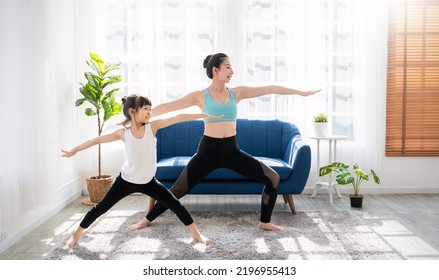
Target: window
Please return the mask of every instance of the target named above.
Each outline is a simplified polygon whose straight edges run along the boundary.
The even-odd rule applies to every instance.
[[[439,2],[426,0],[412,1],[390,1],[390,8],[389,22],[388,53],[386,129],[386,156],[439,156]]]
[[[354,73],[354,0],[303,0],[299,1],[279,0],[242,0],[238,1],[176,0],[148,1],[99,0],[103,12],[103,29],[106,52],[110,55],[106,60],[123,61],[123,86],[119,94],[139,93],[149,96],[154,104],[170,101],[181,97],[189,92],[206,87],[210,83],[201,64],[206,55],[222,51],[230,56],[236,74],[229,86],[247,85],[254,86],[277,84],[300,89],[323,89],[316,97],[306,99],[295,96],[269,95],[241,102],[238,117],[256,119],[272,118],[294,122],[305,132],[315,113],[327,112],[331,119],[330,133],[347,135],[349,140],[365,142],[363,133],[354,133],[354,103],[354,96],[358,96]]]
[[[177,0],[147,1],[133,0],[129,1],[121,0],[99,1],[106,12],[106,52],[116,61],[122,61],[123,71],[123,86],[119,92],[121,96],[128,94],[136,93],[148,96],[156,104],[176,99],[206,84],[207,77],[202,74],[202,62],[206,55],[213,52],[213,4],[206,0],[195,0],[185,1]]]
[[[313,113],[327,112],[331,119],[331,133],[347,135],[350,140],[354,139],[353,130],[353,113],[352,100],[355,89],[353,71],[354,64],[353,53],[353,22],[352,1],[348,0],[329,1],[325,0],[303,1],[273,0],[258,1],[248,0],[246,15],[246,43],[245,47],[246,61],[246,84],[253,86],[275,83],[283,85],[290,84],[297,88],[311,88],[316,84],[322,85],[323,94],[319,94],[317,98],[321,98],[315,103],[321,105],[311,108],[305,109],[298,99],[293,96],[269,95],[248,101],[247,107],[243,110],[247,117],[260,118],[270,117],[287,121],[297,122],[297,119],[292,119],[292,115],[306,115],[306,111]]]

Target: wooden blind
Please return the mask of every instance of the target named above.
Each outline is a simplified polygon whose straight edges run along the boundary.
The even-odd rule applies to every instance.
[[[439,156],[439,0],[414,0],[398,1],[390,1],[388,48],[387,93],[386,110],[386,156]]]

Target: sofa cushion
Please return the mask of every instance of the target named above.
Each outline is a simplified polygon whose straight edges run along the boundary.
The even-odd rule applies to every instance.
[[[180,156],[178,157],[173,157],[159,160],[157,164],[157,168],[156,177],[159,180],[176,180],[187,164],[191,158],[186,156]],[[274,169],[279,175],[281,180],[287,180],[292,170],[292,166],[280,159],[272,158],[260,157],[256,157],[256,158]],[[218,179],[225,180],[248,180],[248,178],[241,175],[231,170],[225,168],[221,168],[211,172],[205,179],[210,180],[214,180]]]

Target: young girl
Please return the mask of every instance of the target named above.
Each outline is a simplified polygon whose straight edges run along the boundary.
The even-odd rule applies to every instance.
[[[126,127],[109,134],[100,136],[85,142],[69,151],[62,150],[62,157],[72,157],[78,152],[86,149],[100,143],[112,142],[118,140],[125,141],[126,160],[119,175],[103,199],[92,208],[85,216],[73,235],[67,242],[65,246],[66,249],[72,248],[77,242],[84,230],[88,228],[96,219],[105,213],[121,199],[131,194],[138,192],[143,193],[159,201],[168,208],[172,210],[178,217],[189,229],[194,239],[202,243],[207,244],[211,243],[211,240],[201,235],[188,211],[170,191],[158,181],[154,177],[156,170],[156,142],[155,135],[158,130],[176,123],[187,121],[200,118],[213,119],[219,118],[204,114],[182,114],[166,119],[157,120],[150,122],[151,114],[151,103],[149,99],[143,96],[131,95],[122,99],[123,108],[123,112],[126,118],[123,124],[131,123],[130,127]],[[130,226],[130,230],[135,230],[140,228]]]
[[[265,230],[280,231],[285,228],[276,225],[271,222],[272,211],[275,205],[279,180],[279,175],[271,168],[240,149],[236,138],[236,123],[238,104],[241,100],[272,94],[310,96],[321,90],[303,91],[274,85],[255,87],[240,86],[233,88],[226,87],[226,83],[229,83],[233,73],[232,66],[228,56],[222,53],[206,56],[203,64],[207,75],[212,81],[209,87],[188,94],[177,100],[161,104],[153,109],[154,115],[160,115],[172,111],[186,108],[196,105],[204,112],[213,115],[225,115],[220,119],[205,119],[204,134],[200,142],[197,152],[192,158],[170,190],[178,199],[186,194],[200,181],[212,171],[218,168],[228,168],[242,175],[262,182],[265,186],[262,194],[260,219],[258,227]],[[147,226],[167,209],[165,204],[158,202],[151,210],[145,218],[137,223],[138,228]]]

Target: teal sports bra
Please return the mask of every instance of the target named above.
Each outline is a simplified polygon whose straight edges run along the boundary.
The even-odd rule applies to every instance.
[[[204,122],[215,122],[232,121],[236,121],[237,115],[237,103],[235,95],[231,89],[227,88],[229,92],[230,97],[229,102],[222,104],[217,103],[211,96],[209,91],[207,88],[204,90],[205,96],[205,103],[203,108],[203,112],[212,116],[217,116],[224,115],[222,118],[214,120],[204,120]]]

